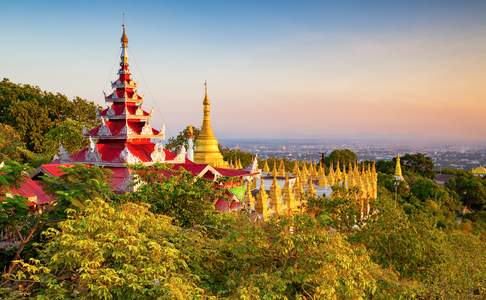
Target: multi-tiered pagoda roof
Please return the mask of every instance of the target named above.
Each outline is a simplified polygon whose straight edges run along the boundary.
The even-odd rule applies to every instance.
[[[133,79],[129,66],[128,53],[128,38],[123,25],[123,31],[121,39],[120,67],[115,81],[111,83],[112,91],[109,95],[105,94],[106,107],[97,114],[100,121],[100,125],[90,130],[84,130],[83,134],[89,141],[89,146],[82,150],[72,154],[67,153],[62,146],[58,154],[52,163],[42,165],[38,172],[51,176],[61,176],[63,172],[61,167],[68,167],[78,163],[100,166],[112,170],[111,186],[114,191],[123,192],[133,189],[133,179],[135,172],[130,166],[135,164],[150,165],[156,163],[163,163],[175,170],[183,169],[193,174],[210,180],[220,176],[241,178],[254,175],[254,171],[248,170],[239,170],[214,167],[206,163],[194,163],[183,146],[177,153],[165,149],[162,142],[165,137],[165,126],[160,130],[151,127],[151,121],[154,115],[153,110],[149,111],[144,110],[142,106],[144,98],[138,92],[136,83]],[[171,172],[161,171],[167,176],[171,176]],[[222,206],[218,201],[216,207]]]

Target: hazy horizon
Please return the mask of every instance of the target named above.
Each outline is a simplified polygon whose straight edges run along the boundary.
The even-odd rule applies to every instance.
[[[390,139],[431,142],[486,143],[486,133],[486,1],[395,1],[347,1],[336,3],[317,1],[304,1],[296,3],[289,1],[246,1],[242,3],[220,1],[192,2],[121,1],[100,3],[87,1],[72,3],[52,1],[50,5],[35,1],[5,2],[0,24],[4,29],[0,61],[0,76],[15,82],[37,85],[48,91],[64,93],[71,97],[78,96],[103,104],[102,90],[108,92],[110,80],[114,80],[119,54],[121,12],[126,14],[130,61],[135,81],[139,83],[139,92],[145,95],[145,109],[155,108],[154,127],[166,123],[168,136],[172,136],[189,124],[199,126],[202,118],[203,81],[208,80],[214,130],[219,139],[323,139],[330,138],[353,139]]]

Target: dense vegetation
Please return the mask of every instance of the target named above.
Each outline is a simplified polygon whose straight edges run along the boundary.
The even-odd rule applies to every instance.
[[[96,107],[93,103],[77,97],[72,100],[61,94],[43,91],[38,87],[13,83],[4,78],[0,83],[0,159],[10,159],[38,164],[40,162],[50,161],[58,149],[61,142],[68,151],[73,152],[80,149],[85,143],[82,137],[82,127],[92,128],[96,122]]]
[[[256,222],[244,211],[232,213],[217,213],[212,202],[226,193],[204,179],[196,179],[184,172],[176,173],[168,180],[151,171],[164,166],[138,167],[139,180],[146,183],[133,193],[113,194],[107,184],[107,171],[101,168],[77,166],[65,170],[63,176],[41,178],[46,190],[56,197],[56,204],[46,207],[41,214],[32,212],[26,198],[5,196],[11,187],[19,184],[34,162],[28,157],[51,152],[37,145],[43,145],[68,132],[59,128],[60,124],[76,127],[73,122],[93,123],[90,111],[84,120],[74,112],[62,112],[56,117],[44,110],[42,120],[51,120],[48,126],[32,136],[2,113],[0,141],[0,152],[6,163],[0,170],[0,228],[19,242],[1,250],[0,267],[3,273],[0,288],[0,299],[20,299],[32,297],[43,299],[90,298],[100,299],[207,298],[275,299],[485,299],[486,293],[486,180],[464,171],[450,171],[454,176],[443,186],[434,182],[433,162],[426,155],[414,154],[402,156],[404,180],[397,186],[393,176],[395,161],[378,161],[379,183],[378,199],[373,203],[374,213],[368,220],[360,221],[354,200],[343,192],[330,199],[322,198],[308,199],[307,213]],[[42,107],[44,102],[58,100],[66,106],[72,102],[60,96],[42,92],[37,88],[16,85],[5,80],[1,83],[0,104],[2,111],[12,110],[13,99]],[[327,165],[354,159],[356,154],[344,149],[335,151],[324,158]],[[239,158],[244,166],[250,163],[252,155],[238,150],[224,149],[225,158]],[[174,148],[184,142],[184,133],[171,140]],[[79,147],[78,140],[64,145],[69,149]],[[30,111],[23,118],[36,118]],[[292,169],[292,162],[285,161],[287,169]],[[91,111],[92,104],[82,101]],[[34,96],[45,100],[27,100]],[[10,97],[1,94],[9,90]],[[31,163],[26,165],[14,160]]]

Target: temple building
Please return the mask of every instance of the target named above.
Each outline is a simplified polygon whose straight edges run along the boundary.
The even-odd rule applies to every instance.
[[[219,149],[219,144],[214,134],[211,126],[210,111],[210,102],[208,97],[207,88],[207,82],[204,83],[205,90],[205,94],[203,102],[203,120],[201,130],[196,140],[195,144],[194,161],[198,163],[205,163],[210,165],[214,167],[229,167],[229,164],[224,160],[222,155]]]
[[[214,136],[210,125],[209,108],[209,101],[206,90],[204,101],[204,116],[202,133],[196,141],[196,150],[193,149],[193,135],[191,130],[187,141],[188,149],[182,145],[175,154],[164,147],[165,125],[159,130],[150,126],[153,116],[153,110],[147,111],[143,109],[143,96],[138,93],[137,83],[133,80],[129,65],[128,48],[128,38],[123,25],[121,41],[120,62],[116,80],[111,83],[112,92],[104,97],[107,107],[97,113],[100,125],[90,130],[83,129],[83,134],[89,141],[89,146],[75,153],[69,153],[60,145],[58,153],[52,162],[41,166],[33,177],[37,178],[41,175],[54,176],[60,176],[64,173],[61,167],[69,167],[75,164],[95,165],[111,170],[110,186],[114,192],[130,192],[137,188],[136,182],[137,172],[132,165],[143,165],[148,166],[158,163],[168,166],[175,171],[183,169],[198,177],[213,180],[219,177],[230,177],[229,184],[243,184],[259,174],[259,170],[251,169],[230,169],[223,159],[218,147],[218,142]],[[214,203],[216,207],[222,210],[226,210],[238,208],[239,203],[223,202]],[[26,185],[16,192],[26,197],[35,197],[35,190]],[[173,172],[160,171],[166,176],[172,176]],[[43,195],[39,195],[38,199],[46,202]],[[32,178],[25,182],[32,186]],[[233,197],[233,202],[238,200]]]
[[[168,178],[180,170],[184,170],[197,177],[215,181],[220,177],[230,178],[222,183],[216,182],[215,187],[224,189],[233,196],[226,199],[214,199],[214,207],[221,211],[247,209],[257,219],[265,219],[271,216],[286,215],[305,211],[308,198],[323,196],[329,197],[337,191],[343,191],[355,201],[364,220],[370,213],[373,201],[377,198],[377,175],[375,165],[361,163],[360,167],[356,162],[347,166],[339,164],[331,165],[327,168],[322,163],[295,162],[292,171],[285,169],[284,161],[274,161],[271,172],[266,160],[263,169],[263,174],[258,168],[258,161],[256,155],[251,165],[244,169],[238,158],[227,163],[220,152],[218,141],[211,128],[210,105],[206,81],[204,93],[202,129],[194,141],[192,126],[188,131],[187,149],[183,144],[176,153],[164,148],[165,125],[159,130],[151,126],[153,111],[143,110],[143,96],[138,93],[138,87],[132,76],[129,65],[128,51],[128,38],[123,25],[121,41],[120,65],[115,81],[111,83],[112,92],[104,97],[107,106],[97,114],[100,125],[90,130],[83,130],[83,134],[89,141],[89,146],[75,153],[69,153],[60,145],[58,153],[52,162],[41,166],[36,174],[13,192],[31,199],[34,204],[48,204],[53,200],[50,195],[46,195],[36,180],[40,175],[55,176],[63,176],[63,168],[79,164],[103,167],[111,171],[110,185],[112,190],[119,193],[130,192],[138,188],[136,165],[163,164],[169,168],[158,171]],[[398,157],[396,175],[402,178]],[[239,190],[242,195],[239,199],[231,189]]]

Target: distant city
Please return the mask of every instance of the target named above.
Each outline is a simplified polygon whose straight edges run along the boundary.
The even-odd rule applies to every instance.
[[[427,145],[418,143],[395,143],[387,141],[355,140],[342,140],[332,139],[324,141],[314,140],[282,140],[246,139],[222,139],[221,144],[226,147],[257,153],[260,158],[277,157],[300,160],[316,160],[320,158],[322,153],[329,154],[332,150],[346,148],[356,152],[360,160],[389,160],[398,154],[413,153],[423,153],[431,157],[437,170],[445,168],[465,169],[467,170],[482,165],[486,165],[486,144],[480,145],[434,144]]]

